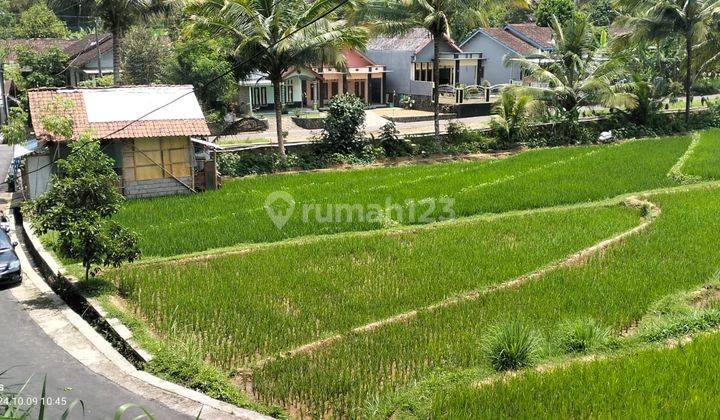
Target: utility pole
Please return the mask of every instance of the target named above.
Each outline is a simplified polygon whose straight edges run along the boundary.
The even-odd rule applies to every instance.
[[[0,60],[0,98],[2,101],[2,107],[0,110],[0,125],[3,125],[7,123],[8,115],[8,99],[6,95],[5,89],[4,70],[4,60]]]
[[[95,25],[94,29],[95,37],[95,45],[97,54],[98,76],[96,77],[103,77],[101,63],[101,55],[100,50],[98,30],[99,22],[99,18],[95,18]],[[97,81],[96,79],[95,85],[97,86]]]

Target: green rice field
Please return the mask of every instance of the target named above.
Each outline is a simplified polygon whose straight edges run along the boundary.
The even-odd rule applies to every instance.
[[[416,202],[416,222],[424,212],[432,220],[447,216],[441,203],[434,205],[424,200],[454,199],[452,210],[457,217],[545,207],[604,199],[624,193],[674,185],[665,175],[690,144],[689,136],[654,140],[633,141],[616,145],[549,149],[529,151],[509,158],[487,162],[458,163],[250,177],[227,182],[220,190],[190,197],[179,196],[129,202],[117,217],[120,222],[138,233],[141,238],[141,248],[145,256],[168,256],[247,243],[272,242],[302,236],[379,229],[397,224],[410,224],[406,200]],[[276,191],[288,192],[294,199],[298,209],[304,204],[318,204],[322,210],[309,213],[305,223],[303,211],[295,211],[282,229],[278,229],[267,214],[264,204],[269,194]],[[316,220],[327,215],[326,204],[368,205],[375,204],[389,210],[384,220],[361,220],[357,217],[328,222]],[[402,216],[388,205],[388,201],[405,208]]]
[[[717,397],[711,393],[720,336],[709,335],[678,349],[668,349],[636,332],[637,326],[666,297],[691,292],[717,279],[720,268],[720,216],[720,129],[683,136],[632,141],[610,145],[533,150],[497,160],[248,177],[227,182],[221,190],[200,195],[129,202],[117,218],[141,235],[146,260],[101,273],[115,284],[128,312],[143,320],[162,342],[180,341],[196,349],[207,363],[238,374],[232,379],[254,402],[281,407],[288,417],[370,418],[629,417],[646,410],[654,417],[673,417],[688,413],[713,417]],[[437,222],[408,221],[389,211],[381,221],[323,222],[293,214],[282,230],[275,227],[263,206],[268,193],[285,190],[298,204],[384,203],[388,196],[404,210],[431,199],[452,198],[456,219]],[[549,371],[532,371],[479,388],[476,383],[495,375],[482,344],[496,327],[510,322],[530,325],[539,337],[538,362],[567,364]],[[607,331],[614,345],[592,350],[610,359],[578,364],[556,345],[563,324],[588,318]],[[623,233],[628,235],[586,258],[568,265],[552,266],[570,255]],[[647,201],[643,208],[625,204],[630,196]],[[674,167],[689,180],[684,184],[671,174]],[[548,266],[548,270],[529,278],[523,276]],[[664,331],[661,337],[672,337],[676,329]],[[464,380],[434,381],[455,376]],[[657,405],[668,399],[667,411]],[[672,387],[675,376],[682,389]]]

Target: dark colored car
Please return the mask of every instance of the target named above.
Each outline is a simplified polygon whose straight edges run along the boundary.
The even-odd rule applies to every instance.
[[[21,281],[21,268],[19,259],[14,249],[17,244],[18,243],[11,240],[6,230],[4,229],[0,229],[0,284],[6,284],[17,283]]]

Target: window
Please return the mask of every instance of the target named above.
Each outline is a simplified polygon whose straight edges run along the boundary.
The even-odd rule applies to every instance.
[[[254,87],[253,90],[253,105],[266,105],[267,103],[267,91],[266,87]]]
[[[139,181],[146,180],[167,178],[172,176],[177,177],[186,177],[191,175],[191,171],[189,159],[188,138],[178,137],[180,138],[160,138],[138,139],[134,140],[133,159],[134,167],[135,179]]]

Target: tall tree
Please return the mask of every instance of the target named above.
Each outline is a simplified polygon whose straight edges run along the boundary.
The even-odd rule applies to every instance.
[[[38,2],[20,14],[17,24],[14,29],[15,36],[19,38],[64,38],[69,35],[69,31],[65,23],[59,19],[53,11],[43,2]]]
[[[603,54],[599,47],[595,29],[586,16],[577,14],[571,19],[563,24],[554,16],[552,27],[554,34],[554,47],[552,51],[542,53],[532,57],[509,59],[513,62],[519,62],[521,66],[540,82],[545,82],[548,87],[527,87],[527,91],[535,94],[538,99],[546,103],[550,109],[555,109],[570,127],[575,127],[579,119],[580,107],[599,103],[608,106],[633,108],[636,104],[634,96],[614,84],[617,75],[618,63],[612,60],[606,61],[597,58]]]
[[[136,20],[145,12],[149,9],[150,5],[148,0],[96,0],[96,8],[99,15],[103,20],[107,28],[111,32],[113,39],[113,77],[116,85],[121,84],[120,70],[121,62],[121,47],[122,39],[125,33]]]
[[[708,35],[714,25],[720,17],[720,0],[622,0],[620,3],[629,14],[618,19],[618,25],[632,31],[619,36],[619,43],[624,40],[637,41],[660,41],[667,38],[675,38],[683,41],[685,56],[684,74],[685,108],[685,122],[689,121],[692,98],[692,86],[697,73],[695,66],[695,52],[709,41]]]
[[[234,54],[240,62],[251,58],[250,67],[266,73],[273,85],[277,135],[280,158],[284,164],[286,158],[281,115],[281,85],[283,76],[291,67],[316,65],[321,61],[343,68],[345,64],[341,52],[344,47],[362,48],[366,38],[363,28],[347,25],[345,20],[337,18],[336,12],[343,6],[348,7],[353,4],[345,0],[318,0],[311,2],[304,0],[200,0],[188,7],[193,14],[192,18],[198,26],[209,28],[218,34],[232,38],[235,43]]]
[[[525,0],[512,0],[508,1],[496,0],[369,0],[367,6],[367,12],[363,18],[373,23],[374,30],[380,34],[399,35],[419,27],[427,29],[433,37],[433,90],[432,95],[434,115],[434,126],[436,141],[439,142],[440,136],[439,109],[439,62],[440,46],[443,40],[451,40],[451,25],[473,26],[488,25],[488,11],[498,5],[527,7]]]

